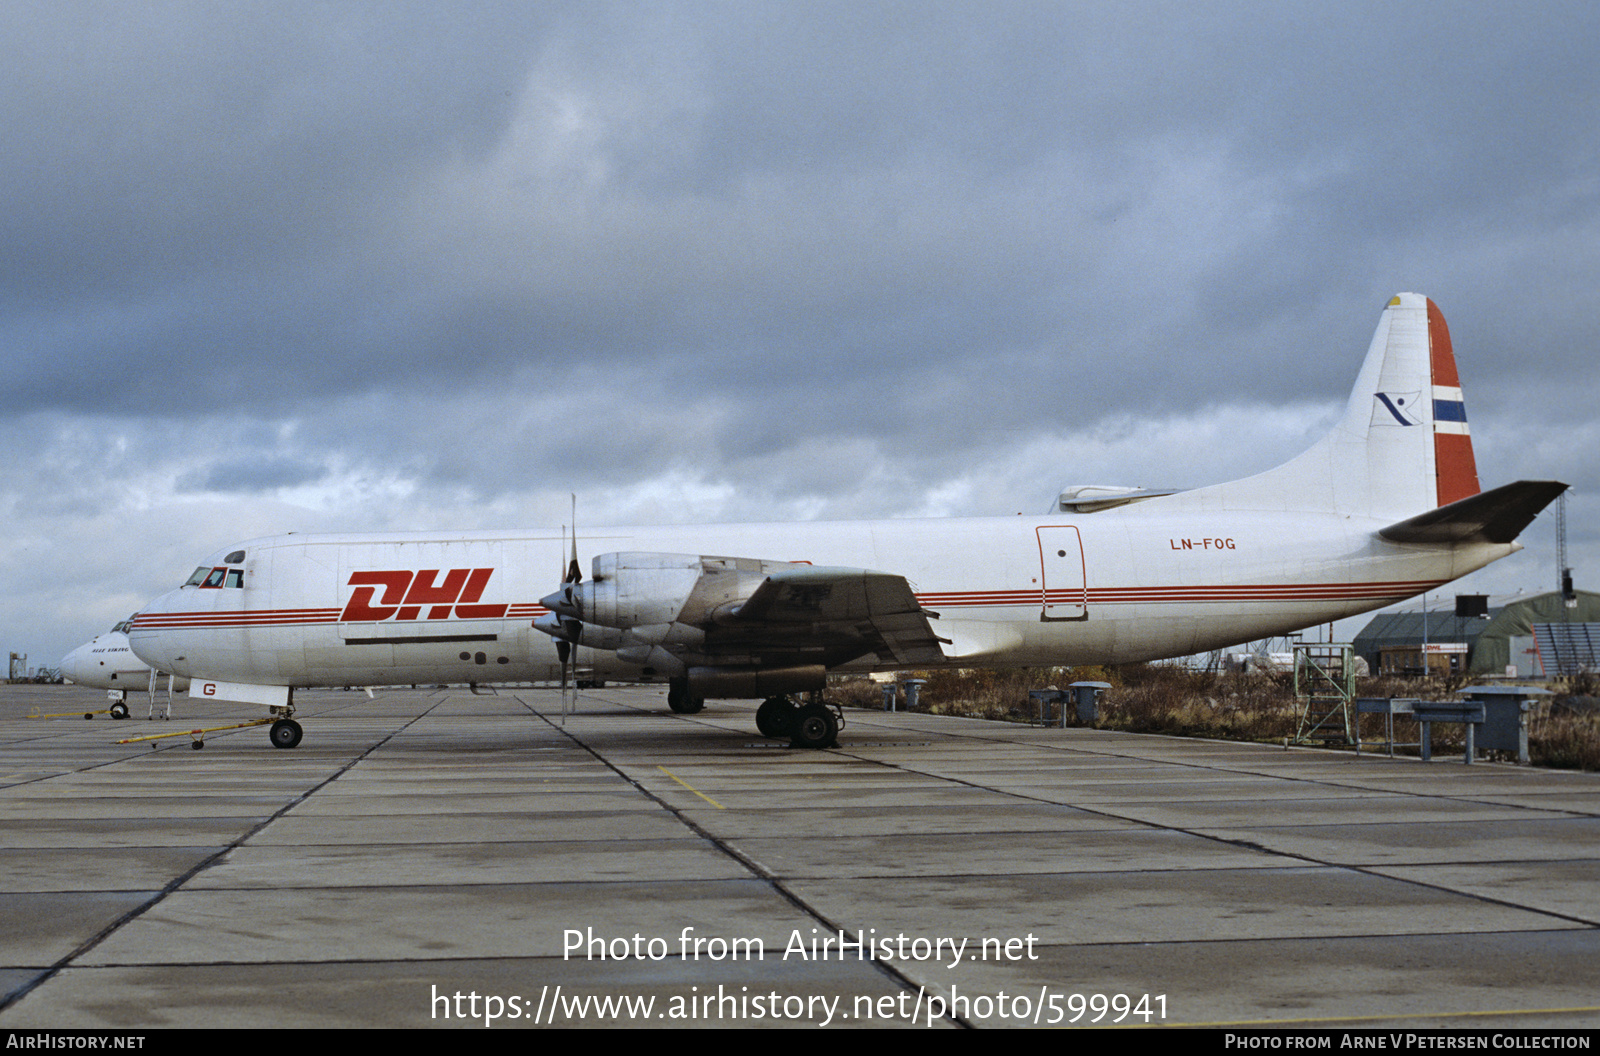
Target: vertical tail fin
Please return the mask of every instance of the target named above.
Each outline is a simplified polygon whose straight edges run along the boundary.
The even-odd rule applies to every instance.
[[[1436,305],[1422,294],[1397,294],[1386,307],[1342,417],[1327,436],[1301,455],[1263,474],[1173,497],[1197,505],[1291,511],[1334,511],[1390,519],[1405,518],[1480,492],[1461,388],[1447,326]]]

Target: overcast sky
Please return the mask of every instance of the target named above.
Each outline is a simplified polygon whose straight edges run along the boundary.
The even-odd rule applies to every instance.
[[[0,647],[48,664],[180,581],[205,555],[233,541],[288,531],[503,527],[564,523],[572,491],[590,524],[1038,512],[1068,483],[1200,486],[1269,467],[1309,444],[1343,404],[1385,302],[1402,289],[1429,294],[1450,320],[1484,487],[1529,477],[1570,482],[1569,546],[1580,587],[1600,588],[1600,432],[1593,413],[1600,380],[1600,4],[1574,3],[763,3],[13,3],[0,4],[0,202],[0,440],[9,456],[0,490]],[[1555,584],[1553,513],[1526,532],[1527,552],[1465,580],[1464,589],[1545,591]]]

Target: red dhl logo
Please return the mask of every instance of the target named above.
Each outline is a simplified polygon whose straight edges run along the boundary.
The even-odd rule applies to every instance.
[[[427,620],[449,619],[453,609],[456,619],[492,619],[505,617],[507,604],[478,604],[494,570],[489,568],[452,569],[440,580],[439,569],[358,571],[351,574],[347,584],[356,588],[340,616],[341,621],[373,622],[391,619],[416,621],[427,608]]]

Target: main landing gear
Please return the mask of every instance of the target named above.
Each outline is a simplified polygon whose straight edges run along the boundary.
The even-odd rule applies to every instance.
[[[782,695],[767,698],[757,710],[756,723],[762,735],[773,739],[789,738],[792,747],[808,749],[823,749],[837,747],[837,734],[844,724],[842,713],[838,707],[824,702],[819,692],[810,692],[803,704],[790,696]],[[674,679],[669,682],[667,699],[670,709],[676,714],[696,714],[704,708],[704,698],[689,696],[686,679]]]
[[[757,710],[756,719],[758,730],[765,736],[773,738],[789,737],[792,748],[821,749],[837,747],[837,733],[844,726],[842,714],[837,707],[826,704],[819,693],[808,694],[808,702],[802,705],[789,696],[776,696],[766,699]]]
[[[678,714],[695,714],[704,709],[704,697],[692,697],[688,695],[687,679],[675,679],[669,680],[669,685],[667,698],[670,710]]]

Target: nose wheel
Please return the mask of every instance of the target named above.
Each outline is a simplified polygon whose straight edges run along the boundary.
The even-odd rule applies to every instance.
[[[288,749],[296,747],[301,741],[303,732],[299,723],[292,719],[281,719],[271,724],[269,735],[272,744],[275,748]]]

